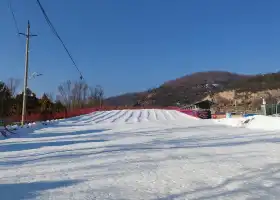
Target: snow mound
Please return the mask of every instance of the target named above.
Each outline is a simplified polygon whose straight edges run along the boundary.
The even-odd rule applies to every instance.
[[[252,117],[250,122],[245,126],[248,128],[255,129],[272,130],[272,131],[276,130],[280,130],[280,117],[263,116],[259,115],[259,116]]]
[[[214,119],[213,121],[216,123],[230,126],[235,127],[242,127],[244,123],[245,119],[243,118],[224,118],[220,119]]]
[[[137,110],[122,110],[100,111],[94,112],[89,114],[71,118],[67,119],[57,120],[50,120],[39,122],[28,123],[23,126],[15,125],[5,127],[12,132],[20,133],[19,135],[27,134],[31,131],[28,129],[40,129],[55,123],[58,124],[68,124],[70,123],[77,124],[77,123],[86,125],[90,124],[101,125],[105,124],[109,125],[130,124],[150,122],[150,123],[167,122],[177,122],[184,121],[185,123],[189,122],[191,124],[193,121],[199,119],[190,115],[173,110],[149,109],[141,109]],[[13,137],[12,135],[8,134],[9,137]],[[0,138],[2,137],[0,133]]]
[[[225,125],[236,127],[243,127],[251,129],[269,130],[271,131],[280,130],[280,117],[265,116],[259,115],[255,115],[257,116],[252,116],[244,118],[240,117],[241,118],[227,118],[215,120],[213,120],[214,122]]]
[[[73,122],[74,123],[78,123],[76,122],[87,124],[110,124],[131,123],[156,122],[168,121],[189,120],[197,120],[197,118],[188,115],[175,110],[148,109],[140,109],[138,110],[121,110],[103,111],[99,111],[86,115],[69,119],[64,121],[66,123],[70,122],[69,121],[69,120]]]

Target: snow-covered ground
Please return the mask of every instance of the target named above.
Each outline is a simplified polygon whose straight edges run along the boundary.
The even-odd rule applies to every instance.
[[[280,195],[280,131],[266,131],[259,129],[244,128],[258,118],[246,123],[239,121],[235,127],[225,120],[198,120],[176,111],[160,110],[124,110],[120,111],[113,111],[99,112],[49,124],[48,126],[38,125],[18,130],[18,134],[8,139],[0,138],[0,199],[7,200],[32,199],[65,200],[120,199],[143,199],[147,200],[188,199],[204,200],[217,199],[279,199]],[[262,122],[258,121],[260,129]]]
[[[247,118],[242,117],[238,118],[228,118],[213,120],[213,121],[217,123],[231,126],[236,127],[245,127],[250,129],[254,129],[275,131],[279,130],[280,132],[280,117],[265,116],[259,115],[255,115],[257,116],[245,117]]]

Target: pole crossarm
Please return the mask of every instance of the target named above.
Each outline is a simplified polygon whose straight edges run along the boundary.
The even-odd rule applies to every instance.
[[[34,37],[39,35],[34,34],[30,34],[29,36],[24,33],[18,33],[21,35],[28,37]]]

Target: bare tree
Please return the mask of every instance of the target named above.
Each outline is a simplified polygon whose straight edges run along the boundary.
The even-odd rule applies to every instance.
[[[94,87],[89,87],[88,92],[89,93],[88,96],[88,102],[89,106],[101,106],[103,102],[103,98],[104,94],[103,89],[101,86],[97,85],[97,86],[93,88]]]
[[[96,99],[99,103],[99,107],[101,107],[103,103],[104,96],[104,92],[103,88],[99,85],[98,84],[95,88],[95,93]]]
[[[79,91],[78,87],[79,87],[77,82],[76,82],[72,84],[71,89],[71,106],[72,108],[76,107],[76,106],[78,103],[79,95]]]
[[[89,88],[86,82],[82,81],[78,81],[73,84],[72,89],[73,102],[72,103],[74,107],[78,107],[80,108],[84,107],[87,101],[88,93],[88,88]]]
[[[88,103],[87,101],[88,106],[95,106],[96,104],[96,93],[95,88],[91,87],[88,88],[88,94],[89,92],[88,97]]]
[[[71,103],[72,99],[73,99],[71,95],[72,93],[71,85],[72,85],[71,81],[69,80],[65,82],[58,86],[58,90],[61,95],[63,99],[63,102],[62,102],[66,107],[67,109],[71,109]]]
[[[85,83],[83,87],[83,100],[84,104],[87,104],[88,101],[87,100],[89,93],[89,86]]]
[[[20,82],[20,80],[18,79],[12,78],[10,78],[8,79],[6,84],[10,91],[12,96],[14,96],[19,86]]]
[[[52,92],[48,92],[50,93],[45,93],[45,94],[51,102],[54,102],[54,93]]]
[[[58,89],[62,97],[63,101],[62,101],[65,106],[69,109],[74,108],[82,108],[86,106],[97,106],[97,105],[101,107],[103,103],[104,96],[104,92],[103,88],[99,85],[98,85],[94,88],[90,87],[85,81],[78,81],[74,82],[68,81],[59,86]]]

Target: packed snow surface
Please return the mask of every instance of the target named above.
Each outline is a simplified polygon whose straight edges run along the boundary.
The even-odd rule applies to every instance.
[[[217,123],[218,123],[235,127],[245,127],[251,129],[267,130],[276,131],[280,131],[280,117],[264,116],[260,115],[256,115],[256,116],[247,117],[233,118],[225,118],[216,120],[212,120]]]
[[[224,199],[279,199],[280,195],[280,138],[279,131],[266,131],[259,129],[254,130],[242,127],[229,126],[210,120],[198,120],[176,111],[164,110],[118,110],[114,111],[97,112],[79,117],[58,121],[45,126],[38,125],[18,130],[16,134],[7,139],[0,138],[0,199],[6,200],[33,199],[63,200],[126,199],[164,200],[171,199],[209,200]]]

